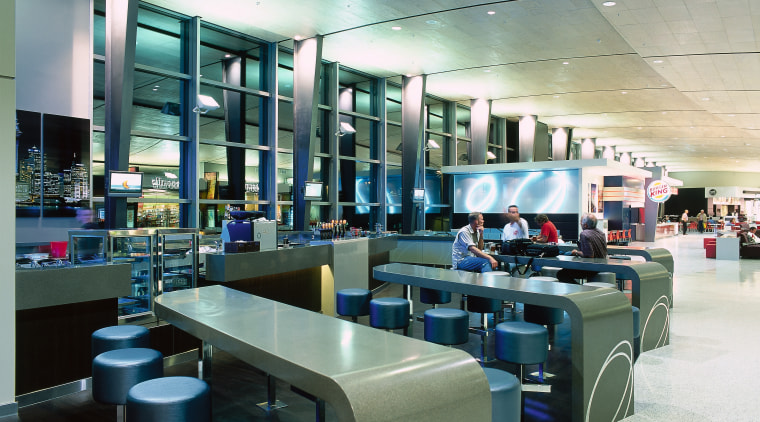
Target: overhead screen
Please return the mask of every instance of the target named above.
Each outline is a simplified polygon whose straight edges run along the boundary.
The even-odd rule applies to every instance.
[[[522,213],[579,213],[579,170],[573,170],[557,171],[539,171],[527,172],[454,175],[454,213],[466,213],[477,211],[484,213],[503,213],[510,204],[517,204]]]

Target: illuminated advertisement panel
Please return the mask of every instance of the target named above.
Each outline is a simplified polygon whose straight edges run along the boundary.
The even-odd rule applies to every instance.
[[[486,213],[504,213],[508,205],[517,204],[523,213],[577,213],[579,209],[579,182],[580,178],[578,170],[558,170],[553,171],[477,174],[460,174],[454,175],[454,213],[468,213],[474,211]]]

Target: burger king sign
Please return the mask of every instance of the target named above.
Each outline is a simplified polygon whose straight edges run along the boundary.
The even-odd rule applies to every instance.
[[[651,182],[648,186],[646,190],[646,194],[648,198],[652,201],[657,203],[664,202],[669,199],[672,193],[671,187],[665,182],[660,180],[656,180]]]

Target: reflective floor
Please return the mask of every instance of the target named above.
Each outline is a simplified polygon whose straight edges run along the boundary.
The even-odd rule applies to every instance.
[[[760,348],[760,338],[754,325],[760,315],[760,260],[720,261],[704,258],[701,234],[692,233],[649,243],[634,243],[634,245],[664,247],[672,252],[675,260],[674,307],[671,311],[671,345],[642,354],[635,365],[635,415],[625,421],[760,421],[760,400],[756,399],[760,386],[755,355]],[[213,408],[215,421],[310,421],[315,419],[315,403],[290,390],[288,385],[278,383],[277,398],[289,405],[268,414],[256,407],[256,403],[266,400],[266,378],[258,371],[218,350],[214,356]],[[551,393],[525,392],[525,421],[569,421],[570,408],[569,321],[565,322],[551,331],[551,350],[545,370],[549,375],[545,382],[551,386]],[[116,408],[93,402],[88,390],[58,399],[20,409],[18,417],[0,418],[0,422],[21,421],[92,421],[115,420]],[[167,368],[167,375],[194,375],[198,371],[194,361]],[[469,342],[461,347],[476,356],[480,356],[480,338],[473,334]],[[380,295],[401,296],[400,286],[391,286]],[[502,361],[490,365],[514,372],[517,368]],[[422,322],[417,322],[412,329],[414,337],[422,337]],[[519,305],[517,314],[507,313],[507,318],[521,318]],[[420,312],[428,305],[415,304],[415,311]],[[335,419],[327,406],[327,421]],[[474,313],[471,326],[478,322],[479,316]],[[536,370],[536,366],[527,368],[529,373]],[[368,324],[365,317],[360,323]]]

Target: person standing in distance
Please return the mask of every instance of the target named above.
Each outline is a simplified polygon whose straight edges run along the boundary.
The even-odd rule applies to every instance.
[[[520,217],[519,210],[517,205],[510,205],[507,210],[506,217],[507,215],[508,222],[503,229],[501,240],[504,241],[521,238],[528,239],[529,237],[528,224],[526,220]]]
[[[686,235],[689,221],[688,213],[688,209],[686,209],[682,215],[681,218],[682,229],[683,235]]]
[[[707,217],[704,211],[705,210],[700,210],[699,214],[697,215],[697,219],[698,229],[699,233],[703,233],[705,229]]]
[[[484,220],[482,213],[478,212],[471,212],[468,216],[468,220],[469,224],[463,227],[458,231],[452,246],[452,269],[475,272],[489,272],[497,268],[498,262],[492,257],[483,251],[484,242],[483,238]]]

